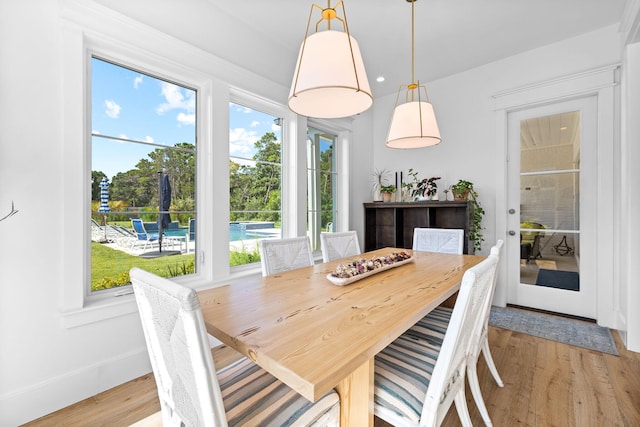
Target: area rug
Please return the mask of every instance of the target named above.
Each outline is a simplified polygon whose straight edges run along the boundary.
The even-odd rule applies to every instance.
[[[570,271],[543,269],[541,268],[538,273],[536,281],[536,285],[568,290],[579,291],[579,273]]]
[[[615,355],[619,355],[609,328],[599,326],[594,323],[555,316],[533,311],[507,307],[492,307],[490,315],[489,325],[563,343]]]

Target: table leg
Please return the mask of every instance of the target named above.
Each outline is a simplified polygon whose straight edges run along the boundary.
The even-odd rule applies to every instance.
[[[374,423],[373,408],[374,368],[374,360],[370,359],[339,383],[336,390],[340,396],[341,410],[341,426],[366,426],[373,427]]]

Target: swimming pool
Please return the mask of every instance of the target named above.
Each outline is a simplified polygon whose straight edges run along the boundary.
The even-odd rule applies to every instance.
[[[274,237],[274,222],[230,222],[229,227],[230,236],[229,239],[230,241],[258,239],[268,237]]]

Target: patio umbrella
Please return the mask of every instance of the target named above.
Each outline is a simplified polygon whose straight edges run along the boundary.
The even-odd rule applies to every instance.
[[[106,213],[110,212],[110,209],[108,203],[109,196],[108,191],[108,186],[109,186],[107,178],[102,178],[102,179],[99,185],[101,190],[100,191],[100,201],[99,212],[103,214],[103,221],[105,237],[105,242],[107,239],[107,230],[106,217]]]
[[[171,201],[171,188],[168,175],[165,174],[159,178],[159,208],[160,214],[158,219],[159,241],[159,251],[162,252],[162,242],[163,230],[169,226],[171,220],[169,212]]]

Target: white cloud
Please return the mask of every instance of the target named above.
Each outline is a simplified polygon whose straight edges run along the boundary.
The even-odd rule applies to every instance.
[[[254,120],[250,125],[250,127],[254,128],[260,125],[260,122],[256,120]]]
[[[154,141],[154,139],[150,136],[146,136],[145,138],[145,142],[153,143]]]
[[[118,118],[120,113],[121,107],[115,101],[111,100],[105,100],[105,105],[106,109],[105,112],[107,116],[114,119]]]
[[[179,123],[185,125],[195,125],[195,93],[196,92],[184,89],[172,83],[162,82],[161,84],[162,96],[165,98],[166,102],[162,103],[156,107],[156,113],[160,115],[172,110],[176,109],[185,111],[179,113],[176,118]]]
[[[252,156],[255,151],[254,143],[260,139],[255,131],[248,131],[243,128],[235,128],[230,130],[229,138],[230,144],[229,150],[231,156],[248,157]]]
[[[186,112],[193,112],[195,108],[195,93],[191,91],[181,90],[181,88],[176,85],[165,82],[161,82],[162,94],[167,102],[160,104],[156,109],[157,114],[162,114],[173,109],[183,109],[188,111]]]
[[[271,126],[271,131],[274,132],[278,137],[280,130],[281,132],[282,127],[274,123]]]
[[[140,75],[136,77],[135,78],[133,83],[134,89],[137,89],[143,81],[143,77],[144,76]]]
[[[96,130],[92,130],[92,134],[100,134],[100,132]]]
[[[186,125],[194,125],[195,123],[195,114],[186,114],[182,112],[177,115],[177,119],[179,123]]]
[[[121,134],[120,133],[119,138],[128,139],[130,138],[125,134]]]

